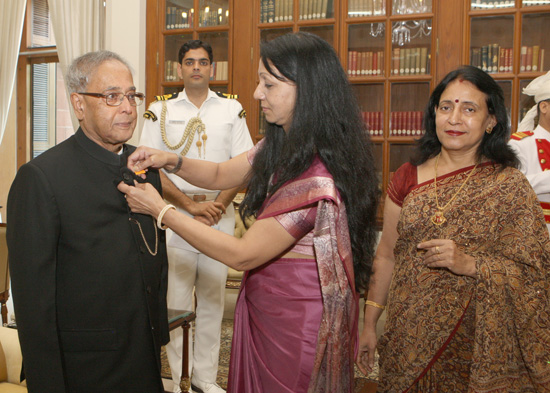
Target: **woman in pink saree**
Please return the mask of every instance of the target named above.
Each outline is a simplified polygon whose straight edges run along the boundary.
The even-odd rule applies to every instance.
[[[370,142],[345,73],[332,47],[322,39],[307,32],[283,35],[262,45],[258,71],[259,83],[254,95],[259,101],[268,124],[265,136],[251,151],[219,164],[182,157],[141,146],[129,159],[130,169],[164,168],[201,187],[224,189],[246,184],[247,192],[240,209],[241,217],[256,216],[256,220],[241,239],[228,236],[177,213],[153,190],[140,184],[133,187],[120,183],[119,189],[125,193],[132,211],[149,214],[156,218],[158,225],[168,226],[202,252],[236,269],[246,271],[236,307],[228,390],[233,393],[249,393],[352,392],[354,351],[357,342],[358,292],[368,282],[375,238],[375,221],[378,187]]]

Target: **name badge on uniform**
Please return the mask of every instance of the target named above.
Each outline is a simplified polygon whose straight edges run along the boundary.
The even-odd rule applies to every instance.
[[[169,120],[169,124],[185,124],[186,122],[186,120]]]

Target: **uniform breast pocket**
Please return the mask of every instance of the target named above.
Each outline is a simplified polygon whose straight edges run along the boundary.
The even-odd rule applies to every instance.
[[[230,123],[226,123],[218,122],[219,123],[209,124],[206,128],[206,133],[207,137],[206,144],[206,148],[207,152],[210,151],[220,152],[221,151],[231,151],[231,134],[232,126]],[[226,159],[230,157],[224,158]]]

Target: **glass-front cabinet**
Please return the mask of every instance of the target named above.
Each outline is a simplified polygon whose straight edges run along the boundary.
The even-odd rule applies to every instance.
[[[154,85],[148,81],[147,103],[151,102],[156,95],[168,94],[181,91],[183,86],[178,69],[179,65],[179,50],[182,44],[193,39],[200,39],[209,43],[213,49],[212,73],[210,79],[211,89],[222,92],[227,92],[231,84],[231,75],[230,62],[232,45],[231,44],[231,4],[232,0],[160,0],[157,5],[159,25],[162,26],[156,42],[154,37],[148,37],[148,44],[157,46],[156,60],[158,67],[158,72],[152,77],[159,81]],[[148,75],[148,79],[152,76]]]
[[[204,39],[214,47],[214,69],[211,79],[211,89],[239,95],[239,100],[247,112],[247,123],[254,141],[261,140],[265,131],[265,122],[258,102],[252,98],[258,79],[257,74],[260,42],[289,32],[306,31],[320,36],[332,45],[337,53],[359,103],[364,121],[374,144],[381,189],[385,190],[393,172],[411,157],[415,141],[423,134],[422,117],[431,90],[448,72],[463,64],[472,64],[490,73],[503,89],[512,131],[516,130],[518,124],[534,103],[532,98],[520,93],[527,84],[550,69],[550,0],[253,0],[147,0],[147,103],[151,102],[155,95],[179,91],[183,86],[178,74],[178,50],[182,43],[190,39]]]
[[[393,172],[410,159],[416,139],[422,135],[422,117],[433,83],[432,49],[434,45],[433,27],[435,11],[431,0],[396,0],[388,1],[366,0],[348,0],[346,16],[343,27],[344,33],[342,60],[361,108],[362,114],[380,160],[378,169],[381,189],[385,190]]]
[[[532,98],[522,94],[522,90],[530,81],[549,70],[550,52],[550,43],[548,39],[550,32],[550,13],[548,7],[550,1],[520,0],[495,1],[477,0],[470,0],[467,20],[468,63],[482,69],[491,74],[503,89],[512,132],[516,130],[519,123],[527,111],[534,103]]]

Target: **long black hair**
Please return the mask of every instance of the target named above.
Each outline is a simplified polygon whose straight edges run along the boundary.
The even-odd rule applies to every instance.
[[[375,219],[379,193],[379,185],[375,170],[371,143],[360,115],[360,110],[343,69],[333,48],[324,40],[313,34],[300,32],[287,34],[261,44],[261,60],[267,71],[280,80],[280,75],[274,73],[273,66],[285,78],[296,85],[296,100],[291,124],[287,133],[279,125],[267,123],[264,145],[255,157],[246,195],[239,211],[243,218],[257,213],[266,198],[270,181],[273,174],[277,174],[275,183],[269,189],[272,194],[285,183],[299,176],[310,166],[317,153],[332,175],[346,207],[352,248],[356,288],[358,290],[366,288],[371,271],[376,236]]]
[[[441,144],[436,133],[436,112],[441,96],[449,84],[458,79],[470,82],[479,90],[486,95],[486,102],[489,114],[494,115],[497,122],[490,134],[485,133],[477,151],[478,162],[483,157],[500,164],[504,167],[518,167],[519,162],[515,154],[507,143],[510,137],[510,128],[504,100],[504,95],[502,89],[489,74],[474,66],[462,66],[446,75],[433,91],[430,98],[424,114],[424,123],[425,133],[419,140],[411,162],[415,165],[419,165],[438,154],[441,150]]]

